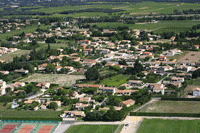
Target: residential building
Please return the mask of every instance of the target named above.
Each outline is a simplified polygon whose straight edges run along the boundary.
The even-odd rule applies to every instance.
[[[119,105],[120,107],[127,106],[125,107],[130,107],[130,106],[135,104],[135,101],[131,99],[128,99],[128,100],[120,102]]]

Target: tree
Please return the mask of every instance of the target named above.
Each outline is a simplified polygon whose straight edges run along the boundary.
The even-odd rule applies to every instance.
[[[33,109],[39,105],[39,102],[37,101],[33,101],[31,104],[31,109]]]
[[[11,90],[10,86],[9,88],[6,88],[6,93],[9,93]]]
[[[127,88],[125,86],[121,86],[120,85],[119,90],[125,90]]]
[[[51,73],[49,72],[54,72],[55,70],[55,65],[53,64],[48,64],[46,67],[46,72]]]
[[[90,81],[92,80],[96,80],[100,78],[100,75],[98,71],[95,67],[91,67],[93,68],[89,68],[85,73],[86,79]]]
[[[29,105],[27,104],[25,104],[24,108],[26,111],[29,107]]]
[[[56,110],[58,107],[57,103],[55,102],[51,102],[48,106],[48,108]]]

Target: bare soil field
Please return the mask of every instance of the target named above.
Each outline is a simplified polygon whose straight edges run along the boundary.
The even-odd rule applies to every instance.
[[[146,12],[148,13],[130,13],[130,15],[147,15],[151,13],[151,12]],[[153,13],[151,14],[156,14],[156,12],[152,12]]]
[[[154,102],[144,108],[138,111],[141,112],[152,112],[169,113],[200,113],[200,102],[196,101],[163,101],[159,100],[161,101]]]
[[[59,84],[61,86],[70,86],[75,84],[76,82],[76,80],[81,79],[85,79],[85,76],[83,75],[75,75],[59,74],[40,74],[36,73],[32,75],[27,78],[21,80],[19,81],[26,82],[48,82],[56,84]]]
[[[198,62],[200,59],[200,52],[189,52],[189,53],[182,57],[178,62],[182,63],[191,62]]]
[[[9,62],[13,61],[13,57],[17,57],[15,56],[20,57],[22,55],[31,53],[30,52],[30,50],[19,50],[12,53],[6,54],[5,54],[0,57],[0,60],[3,60],[5,62]]]

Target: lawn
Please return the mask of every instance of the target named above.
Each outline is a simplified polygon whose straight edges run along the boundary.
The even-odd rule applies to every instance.
[[[196,101],[163,101],[165,100],[161,101],[154,102],[140,110],[138,111],[141,112],[151,112],[168,113],[200,113],[200,102]]]
[[[61,117],[59,116],[61,113],[61,111],[23,111],[9,110],[9,111],[7,110],[5,111],[0,111],[0,115],[4,116],[2,117],[7,117],[11,116],[15,117],[13,116],[24,117],[29,117],[27,116],[34,117],[34,116],[41,117]]]
[[[13,52],[14,53],[5,54],[1,56],[0,55],[0,60],[2,60],[6,62],[10,62],[13,61],[13,57],[17,57],[15,56],[20,57],[22,55],[31,53],[30,52],[30,50],[20,50]]]
[[[118,86],[124,83],[127,83],[130,76],[128,75],[124,75],[121,74],[111,77],[103,79],[100,84],[104,85],[113,86]]]
[[[74,125],[76,126],[72,126],[64,133],[112,133],[117,129],[118,125]]]
[[[70,86],[75,84],[77,79],[85,79],[85,76],[83,75],[75,75],[59,74],[42,74],[36,73],[32,75],[31,75],[27,78],[21,80],[19,81],[26,82],[48,82],[56,84],[59,84],[61,86]]]
[[[153,119],[144,119],[141,124],[137,132],[138,133],[199,133],[200,131],[200,126],[199,128],[200,122],[200,120],[171,120]]]

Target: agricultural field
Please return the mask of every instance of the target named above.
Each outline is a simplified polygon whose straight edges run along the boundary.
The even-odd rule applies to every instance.
[[[128,13],[130,15],[147,15],[151,13],[154,14],[172,14],[174,10],[184,10],[192,8],[193,9],[199,9],[199,5],[195,3],[177,3],[179,2],[174,3],[158,2],[160,3],[150,2],[131,3],[129,3],[125,2],[121,4],[117,4],[113,2],[114,3],[108,2],[110,3],[105,2],[103,3],[99,3],[95,5],[82,5],[72,6],[54,7],[34,9],[30,11],[35,11],[49,13],[56,13],[64,11],[75,10],[79,10],[93,8],[113,9],[119,9],[124,10],[126,11],[117,12],[112,14],[124,13]],[[93,13],[86,14],[80,13],[76,13],[75,12],[74,17],[84,17],[82,16],[89,17],[97,17],[97,15],[101,16],[102,15],[108,15],[108,13],[103,13],[99,14]],[[66,15],[70,17],[72,15],[70,14]]]
[[[75,126],[71,126],[65,133],[112,133],[117,129],[118,125],[73,125]]]
[[[132,24],[116,23],[94,23],[91,25],[96,25],[103,28],[117,28],[119,26],[127,26],[132,29],[147,29],[153,31],[154,31],[154,33],[170,32],[172,31],[176,33],[180,32],[185,31],[191,30],[192,26],[195,25],[199,24],[199,22],[198,21],[184,20],[182,21],[158,21],[158,23],[148,23]]]
[[[197,101],[168,101],[162,100],[164,101],[160,101],[154,102],[140,110],[138,111],[141,112],[151,112],[168,113],[200,113],[200,103]]]
[[[6,54],[5,54],[1,56],[0,55],[0,60],[3,60],[5,62],[9,62],[13,61],[13,57],[17,57],[15,56],[20,57],[22,55],[31,53],[30,52],[30,50],[19,50],[12,53]]]
[[[200,131],[200,126],[199,128],[200,122],[200,120],[172,120],[154,119],[144,119],[141,124],[137,132],[138,133],[199,133]]]
[[[6,33],[0,35],[0,40],[5,40],[10,37],[14,37],[13,36],[21,34],[23,32],[27,33],[31,33],[35,32],[38,27],[34,25],[35,26],[29,26],[25,28],[22,28],[18,30],[14,30],[10,32],[6,32]],[[41,29],[45,29],[50,26],[41,25],[40,27]]]
[[[76,80],[81,79],[85,79],[85,76],[83,75],[75,75],[59,74],[40,74],[36,73],[32,75],[31,75],[27,78],[21,80],[19,81],[26,82],[49,82],[55,84],[59,84],[61,86],[70,86],[75,84],[76,82]]]
[[[184,56],[178,61],[179,63],[190,62],[198,62],[200,59],[200,52],[190,52]]]

